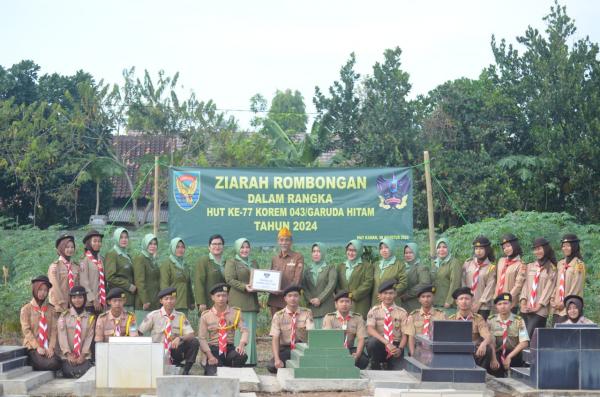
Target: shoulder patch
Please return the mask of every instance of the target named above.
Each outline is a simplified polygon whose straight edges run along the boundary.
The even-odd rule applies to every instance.
[[[362,319],[362,315],[360,313],[352,312],[351,311],[351,315],[354,317],[361,317]]]
[[[515,315],[514,317],[516,321],[519,321],[524,319],[519,315]]]
[[[104,312],[100,314],[99,313],[98,318],[101,318],[107,315],[108,313],[109,312]]]
[[[325,314],[325,317],[330,316],[334,316],[337,314],[334,312],[329,313]]]
[[[412,311],[411,310],[410,315],[417,314],[419,311],[419,309],[416,309]]]
[[[491,320],[495,319],[496,315],[497,314],[493,314],[488,317],[488,321]]]
[[[472,313],[473,319],[477,319],[479,320],[481,319],[482,321],[483,317],[478,313],[474,313],[473,314]]]
[[[453,314],[449,316],[448,319],[451,320],[455,320],[457,316],[455,315],[457,314]]]
[[[492,264],[490,264],[489,271],[490,272],[492,272],[496,269],[496,265]]]

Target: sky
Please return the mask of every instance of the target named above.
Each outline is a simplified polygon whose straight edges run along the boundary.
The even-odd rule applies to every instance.
[[[493,62],[490,44],[492,35],[516,44],[515,38],[523,34],[529,25],[544,30],[543,16],[549,13],[553,0],[519,0],[485,1],[481,0],[359,1],[350,0],[290,1],[286,0],[192,1],[109,0],[69,1],[24,0],[2,2],[0,6],[0,65],[7,67],[24,59],[31,59],[42,67],[41,73],[72,74],[80,68],[109,83],[122,83],[122,70],[135,65],[139,75],[146,68],[154,77],[161,68],[169,75],[180,72],[178,95],[186,98],[192,90],[200,100],[213,99],[219,108],[236,117],[242,127],[247,127],[252,116],[248,111],[250,97],[259,92],[270,101],[277,90],[292,89],[302,92],[309,113],[315,112],[312,102],[315,85],[325,91],[339,76],[339,70],[353,51],[358,59],[355,70],[363,75],[370,74],[374,63],[382,60],[384,50],[398,46],[402,49],[402,69],[409,73],[412,86],[411,97],[426,93],[441,83],[463,77],[477,78],[482,69]],[[587,0],[562,0],[569,16],[575,20],[578,38],[589,36],[592,42],[600,43],[600,3]]]

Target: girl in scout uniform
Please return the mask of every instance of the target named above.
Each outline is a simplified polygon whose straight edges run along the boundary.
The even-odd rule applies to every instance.
[[[583,312],[583,300],[580,296],[574,295],[570,295],[565,298],[565,305],[567,309],[567,320],[564,322],[567,324],[594,324],[594,322],[584,317]]]
[[[95,230],[90,230],[83,239],[84,249],[84,254],[80,264],[80,284],[87,290],[87,305],[86,310],[97,315],[103,312],[106,308],[106,297],[107,291],[106,280],[106,276],[104,268],[104,261],[99,252],[102,246],[102,241],[103,235]]]
[[[431,275],[429,266],[421,264],[418,254],[418,245],[415,243],[407,243],[404,247],[404,257],[406,269],[407,285],[407,290],[400,295],[402,305],[409,313],[412,311],[417,309],[421,306],[418,299],[418,293],[422,288],[431,284]]]
[[[75,251],[74,236],[67,234],[62,234],[56,241],[55,246],[59,256],[57,260],[50,265],[48,271],[48,277],[52,287],[49,293],[49,303],[54,306],[57,314],[58,315],[69,307],[69,292],[71,288],[80,285],[79,277],[80,269],[79,265],[70,261]]]
[[[507,291],[513,297],[519,297],[526,278],[527,268],[525,264],[521,261],[522,250],[517,238],[515,235],[509,233],[504,235],[501,240],[501,247],[505,256],[499,259],[497,269],[496,292],[497,296]],[[517,298],[513,302],[511,298],[512,312],[516,313],[518,309]]]
[[[373,288],[373,279],[374,275],[372,267],[370,263],[362,260],[363,246],[359,240],[351,240],[346,245],[346,252],[347,260],[338,266],[338,280],[337,291],[345,290],[349,292],[352,298],[354,311],[360,314],[365,320],[371,305],[371,292]]]
[[[308,304],[308,308],[312,311],[315,329],[321,329],[324,316],[328,313],[333,311],[335,307],[334,302],[334,294],[337,283],[337,272],[334,266],[326,263],[326,248],[323,243],[317,242],[312,245],[311,252],[311,260],[305,265],[302,284],[304,288],[305,297]]]
[[[494,296],[496,281],[496,267],[493,263],[495,259],[490,240],[484,236],[479,236],[473,242],[474,256],[463,264],[462,277],[462,286],[470,288],[473,295],[472,301],[473,303],[472,312],[480,314],[486,321],[490,313],[492,300]]]
[[[184,257],[186,248],[184,242],[181,238],[177,237],[170,241],[170,255],[160,266],[160,288],[163,290],[169,287],[174,287],[177,293],[176,298],[175,309],[184,313],[194,309],[194,303],[190,272],[185,262]]]
[[[436,292],[434,296],[434,307],[441,308],[447,310],[455,306],[454,300],[452,296],[453,291],[461,286],[462,267],[459,261],[451,255],[449,242],[447,238],[439,238],[436,243],[436,255],[432,272],[433,285],[434,285]]]
[[[106,278],[108,286],[108,290],[115,287],[119,287],[125,291],[127,299],[125,305],[126,310],[132,310],[134,303],[134,295],[137,291],[137,288],[133,281],[133,277],[132,262],[127,250],[129,242],[129,232],[124,228],[117,228],[113,234],[113,248],[105,255],[105,264]]]
[[[382,282],[395,279],[396,281],[394,288],[397,294],[396,300],[396,304],[400,305],[401,299],[399,298],[400,294],[404,292],[407,286],[407,279],[405,271],[405,266],[400,259],[397,259],[394,253],[395,245],[394,240],[386,238],[379,241],[379,252],[381,258],[378,263],[373,266],[373,280],[374,280],[371,298],[371,307],[381,304],[378,298],[378,289]]]
[[[585,281],[586,270],[580,251],[579,240],[575,234],[565,234],[561,240],[561,249],[565,257],[557,264],[557,278],[555,288],[551,300],[551,305],[554,310],[553,319],[554,324],[567,321],[567,308],[565,304],[565,297],[571,295],[583,296],[583,288]]]
[[[152,234],[146,234],[141,243],[141,253],[133,257],[132,265],[133,269],[134,282],[138,289],[138,292],[135,297],[135,311],[150,311],[158,309],[159,305],[157,295],[160,289],[160,272],[158,264],[158,256],[157,251],[158,245],[158,241],[156,236]]]
[[[200,258],[199,262],[196,265],[193,273],[194,281],[194,291],[196,303],[199,313],[201,313],[212,306],[212,302],[209,291],[216,284],[225,282],[224,267],[225,269],[225,261],[223,257],[224,246],[225,242],[223,237],[218,233],[209,237],[208,244],[209,254]]]

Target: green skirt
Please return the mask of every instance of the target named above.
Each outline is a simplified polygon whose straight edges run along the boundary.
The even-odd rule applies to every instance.
[[[314,317],[313,319],[314,325],[314,329],[322,329],[323,317]]]
[[[248,343],[246,347],[246,353],[248,357],[246,364],[255,365],[257,364],[256,334],[257,318],[257,312],[248,312],[242,311],[242,317],[244,324],[247,328],[249,333]],[[241,332],[238,330],[235,335],[235,342],[236,348],[238,345],[241,338]]]

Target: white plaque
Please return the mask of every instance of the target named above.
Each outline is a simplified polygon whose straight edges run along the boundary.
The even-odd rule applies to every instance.
[[[281,272],[276,270],[272,270],[252,269],[251,276],[250,280],[251,288],[258,291],[273,292],[280,291],[281,281]]]

